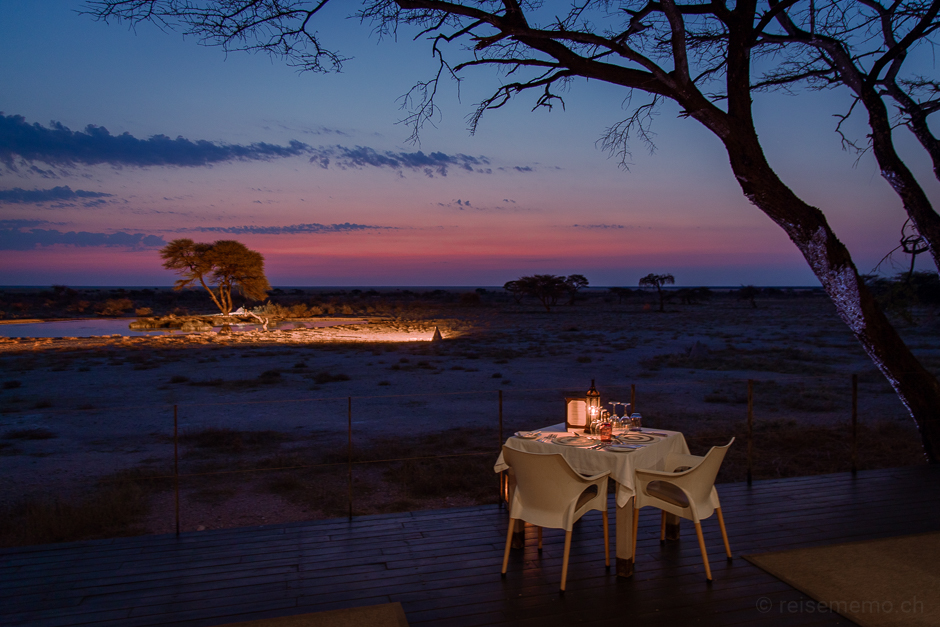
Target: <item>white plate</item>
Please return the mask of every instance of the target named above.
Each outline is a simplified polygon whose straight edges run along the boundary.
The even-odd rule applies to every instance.
[[[526,439],[534,439],[540,436],[541,432],[520,431],[515,433],[515,437]]]
[[[581,436],[570,436],[568,437],[561,437],[555,438],[554,443],[561,445],[586,448],[598,444],[598,441]]]
[[[634,451],[642,447],[635,445],[614,444],[607,447],[606,450],[610,451],[619,452],[629,452]]]

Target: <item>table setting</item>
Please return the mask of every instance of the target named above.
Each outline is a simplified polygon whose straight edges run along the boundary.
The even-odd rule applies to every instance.
[[[613,412],[601,408],[600,395],[593,382],[586,395],[579,397],[566,397],[567,418],[564,422],[530,430],[517,431],[505,441],[504,446],[519,451],[538,454],[561,454],[575,472],[585,476],[592,476],[607,472],[615,485],[616,511],[616,547],[618,576],[632,575],[632,533],[629,520],[632,516],[636,469],[665,470],[665,460],[671,453],[688,454],[689,450],[682,432],[642,426],[642,419],[631,403],[610,402]],[[501,451],[493,470],[498,473],[510,470]],[[511,493],[513,481],[510,475],[507,487],[507,498]]]
[[[642,429],[634,431],[627,429],[614,430],[606,442],[602,440],[602,436],[566,428],[564,422],[531,431],[519,431],[507,439],[505,446],[521,451],[545,454],[562,454],[577,472],[588,475],[609,471],[617,486],[617,501],[619,506],[624,506],[633,495],[633,472],[635,468],[663,469],[663,461],[670,452],[688,453],[688,447],[681,432],[658,429]],[[508,469],[501,454],[494,467],[496,473]]]

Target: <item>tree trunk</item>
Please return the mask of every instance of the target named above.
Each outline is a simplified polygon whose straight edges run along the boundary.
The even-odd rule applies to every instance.
[[[784,230],[800,250],[835,306],[841,318],[850,328],[876,366],[886,377],[913,418],[918,428],[927,460],[936,464],[940,455],[940,383],[917,360],[899,336],[859,277],[849,252],[831,230],[822,212],[799,199],[777,176],[766,161],[753,128],[746,124],[735,124],[723,139],[735,175],[746,197]]]
[[[919,233],[927,242],[936,267],[940,270],[940,217],[934,209],[926,194],[912,173],[897,153],[893,144],[892,127],[887,109],[882,98],[872,88],[866,87],[861,90],[860,97],[869,115],[873,151],[883,177],[898,194],[908,215]]]
[[[935,178],[940,181],[940,143],[930,129],[927,120],[929,113],[893,81],[885,86],[887,92],[901,107],[908,116],[908,121],[907,125],[931,158]]]
[[[199,280],[202,285],[210,295],[213,301],[220,310],[224,313],[226,312],[222,303],[216,296],[215,292],[207,285],[200,275]],[[220,291],[220,297],[221,295],[221,289]]]
[[[856,337],[877,368],[885,375],[917,425],[927,461],[937,463],[940,456],[940,383],[917,360],[899,336],[861,280],[847,248],[838,240],[821,211],[798,198],[780,179],[768,163],[759,142],[752,115],[752,94],[750,86],[751,27],[756,8],[756,0],[740,0],[735,6],[729,28],[727,67],[727,113],[704,105],[687,111],[723,141],[732,170],[745,196],[785,231],[801,252],[836,308],[839,315]]]

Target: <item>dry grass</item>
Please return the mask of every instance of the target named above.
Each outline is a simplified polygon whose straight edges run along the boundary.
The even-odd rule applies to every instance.
[[[34,428],[15,429],[5,432],[2,437],[9,440],[44,440],[56,438],[57,434],[46,428],[38,427]]]
[[[755,423],[753,443],[753,479],[767,479],[836,473],[851,470],[851,430],[848,424],[832,426],[804,426],[792,420],[763,420]],[[907,425],[894,422],[883,422],[870,425],[858,425],[858,469],[862,470],[916,465],[925,463],[922,449],[915,430]],[[704,455],[711,446],[726,444],[733,436],[736,440],[726,457],[718,478],[718,482],[733,482],[747,480],[747,427],[744,421],[732,424],[714,424],[686,434],[692,454]]]
[[[663,368],[680,368],[693,370],[732,371],[738,370],[747,371],[770,372],[782,374],[811,375],[826,374],[834,372],[830,365],[843,362],[843,358],[795,348],[769,349],[752,349],[730,348],[726,349],[709,351],[702,355],[672,354],[658,355],[644,360],[640,363],[650,371],[658,371]]]
[[[141,522],[148,509],[147,495],[149,488],[139,475],[132,473],[120,473],[101,482],[88,494],[80,498],[68,499],[28,499],[0,511],[0,546],[23,546],[146,534]]]

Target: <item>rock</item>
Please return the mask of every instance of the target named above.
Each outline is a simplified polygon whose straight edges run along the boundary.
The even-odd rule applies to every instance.
[[[197,332],[210,331],[214,328],[212,325],[201,320],[187,320],[181,324],[180,330],[187,332]]]
[[[156,329],[161,328],[162,324],[160,320],[155,318],[140,318],[130,323],[129,328],[133,330],[139,330]]]

